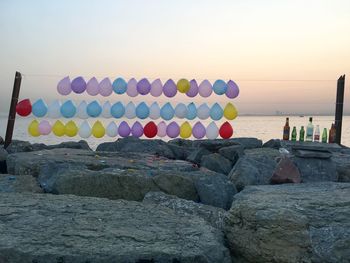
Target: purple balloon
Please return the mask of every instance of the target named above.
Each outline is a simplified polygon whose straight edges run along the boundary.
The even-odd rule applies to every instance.
[[[211,94],[213,90],[212,91],[212,86],[210,82],[207,80],[203,80],[199,86],[199,94],[203,97],[209,97]]]
[[[145,78],[141,79],[137,84],[137,90],[139,94],[144,95],[148,94],[149,93],[151,89],[151,85],[149,81]]]
[[[133,125],[131,129],[131,132],[132,136],[139,138],[140,137],[143,135],[143,128],[141,124],[139,123],[141,122],[136,121]]]
[[[202,138],[206,135],[206,129],[204,125],[200,122],[198,122],[193,126],[192,131],[193,136],[197,139],[201,139]]]
[[[196,79],[195,81],[194,79],[190,81],[190,87],[189,91],[185,94],[189,97],[193,97],[197,96],[199,90],[198,85],[196,81]]]
[[[94,77],[90,79],[87,83],[86,92],[91,96],[95,96],[99,94],[99,84],[96,78]]]
[[[163,91],[163,87],[162,83],[160,79],[157,79],[152,82],[151,87],[150,94],[155,97],[159,97],[162,93]]]
[[[76,78],[72,81],[71,86],[72,90],[76,93],[79,94],[83,93],[86,89],[86,83],[84,79],[82,78],[84,77],[78,77]]]
[[[175,83],[172,79],[170,79],[164,84],[163,88],[163,92],[166,97],[174,97],[176,95],[177,91],[177,87]]]
[[[72,89],[71,88],[71,84],[70,79],[68,76],[59,81],[58,85],[57,86],[57,90],[59,94],[63,95],[67,95],[71,93]]]
[[[234,82],[235,81],[229,80],[227,84],[226,96],[230,98],[236,98],[239,94],[239,89],[238,85]]]
[[[118,129],[118,133],[121,137],[125,137],[129,136],[129,135],[131,131],[131,130],[127,122],[123,121],[122,121],[119,126]]]
[[[165,122],[164,121],[160,121],[162,122],[158,123],[157,128],[158,130],[157,135],[160,137],[164,137],[166,136],[166,132],[167,126]]]
[[[105,97],[106,97],[112,94],[113,90],[112,84],[109,78],[105,78],[100,82],[99,87],[99,91],[100,95],[104,96]]]
[[[131,78],[128,82],[127,86],[127,90],[126,92],[128,96],[132,97],[136,97],[138,95],[137,86],[137,80],[135,78]]]
[[[180,133],[180,129],[179,125],[175,122],[171,122],[167,127],[166,132],[168,136],[168,137],[173,138],[174,138],[178,137]]]

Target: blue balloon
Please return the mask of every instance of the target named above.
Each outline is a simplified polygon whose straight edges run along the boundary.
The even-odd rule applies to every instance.
[[[60,109],[61,115],[66,118],[71,118],[75,116],[76,112],[76,108],[72,101],[70,100],[69,100],[62,104],[62,105]]]
[[[102,108],[97,101],[92,101],[94,102],[89,103],[86,110],[88,115],[91,117],[97,117],[101,114],[102,110]]]
[[[118,102],[114,104],[111,108],[111,115],[115,118],[121,118],[125,113],[125,109],[124,105],[120,102]]]
[[[127,82],[122,78],[118,78],[116,79],[115,79],[112,85],[113,87],[114,92],[117,94],[122,94],[126,92],[127,88]]]
[[[139,104],[136,108],[136,116],[141,119],[144,119],[148,117],[149,115],[149,109],[147,105],[145,105],[147,104],[143,102]]]
[[[164,105],[163,106],[160,111],[160,116],[165,120],[169,120],[173,118],[174,117],[174,113],[175,113],[174,109],[169,102]]]
[[[225,81],[221,80],[216,80],[213,85],[213,90],[217,95],[221,95],[225,94],[227,89],[227,85]]]
[[[47,114],[48,108],[44,101],[42,99],[38,99],[32,106],[32,112],[34,116],[39,117],[43,117]]]
[[[187,106],[188,110],[186,118],[189,120],[192,120],[196,118],[197,114],[197,110],[195,104],[192,102]]]
[[[218,103],[215,103],[210,110],[210,117],[214,120],[220,120],[223,116],[223,110]]]

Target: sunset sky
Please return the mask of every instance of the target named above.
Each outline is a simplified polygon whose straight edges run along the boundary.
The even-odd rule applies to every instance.
[[[16,69],[24,74],[22,85],[21,98],[43,98],[49,100],[57,98],[56,85],[63,76],[110,77],[112,81],[119,76],[126,78],[177,79],[182,78],[235,80],[240,85],[241,95],[233,101],[242,114],[274,114],[277,110],[291,114],[333,114],[336,90],[336,79],[342,74],[347,74],[345,97],[346,112],[350,115],[350,0],[289,0],[190,0],[100,0],[21,1],[15,0],[0,0],[0,112],[7,113],[13,84],[13,79]],[[227,98],[213,96],[208,99],[196,98],[196,102],[227,102]],[[194,100],[178,95],[173,102]],[[109,101],[131,100],[125,96],[119,98],[115,95]],[[134,100],[141,101],[145,98],[139,96]],[[159,102],[166,100],[160,97]],[[152,97],[145,100],[151,101]]]

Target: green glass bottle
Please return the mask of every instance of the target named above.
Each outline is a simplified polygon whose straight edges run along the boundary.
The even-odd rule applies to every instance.
[[[302,142],[303,142],[305,137],[305,133],[304,126],[301,126],[301,128],[299,134],[299,141]]]
[[[297,131],[295,126],[294,125],[292,132],[292,138],[291,139],[292,141],[296,141],[297,137]]]
[[[327,136],[328,138],[327,133],[327,128],[325,128],[323,129],[322,138],[322,143],[327,143]]]

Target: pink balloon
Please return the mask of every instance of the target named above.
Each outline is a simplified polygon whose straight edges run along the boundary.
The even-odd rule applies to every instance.
[[[109,78],[105,78],[100,82],[99,87],[99,91],[100,95],[101,95],[105,97],[106,97],[112,94],[113,90],[113,88],[111,82]]]
[[[207,80],[203,80],[199,86],[199,94],[203,97],[209,97],[212,93],[212,87],[211,83]]]
[[[88,82],[87,84],[86,91],[89,95],[94,96],[98,95],[99,93],[99,84],[96,78],[94,77],[92,77]]]
[[[163,87],[162,83],[160,79],[157,79],[152,82],[151,87],[150,94],[155,97],[159,97],[162,93],[163,91]]]
[[[163,92],[166,97],[174,97],[177,93],[177,87],[175,83],[172,79],[170,79],[164,84],[163,88]]]
[[[190,81],[190,88],[188,92],[185,94],[189,97],[193,97],[197,96],[198,92],[199,92],[199,88],[197,83],[196,80],[195,81],[194,79]]]
[[[239,94],[239,89],[238,85],[234,82],[235,81],[229,80],[227,84],[226,96],[230,98],[236,98]]]
[[[136,121],[131,128],[131,132],[132,136],[139,138],[140,137],[143,135],[143,128],[140,122]]]
[[[138,95],[137,86],[137,82],[135,78],[132,78],[128,81],[127,88],[126,92],[128,96],[132,97],[136,97]]]
[[[60,95],[67,95],[71,93],[72,92],[70,79],[68,76],[59,81],[58,85],[57,86],[57,90]]]
[[[162,121],[157,125],[158,131],[157,135],[160,137],[165,137],[167,133],[166,132],[167,126],[165,122],[163,121]]]
[[[39,133],[42,135],[46,135],[50,134],[52,126],[51,128],[51,126],[49,122],[45,120],[44,120],[40,122],[39,125],[38,130],[39,128]]]
[[[121,137],[125,137],[129,136],[129,135],[131,131],[131,130],[127,122],[123,121],[122,121],[119,126],[118,129],[118,133]]]
[[[206,129],[204,125],[200,122],[198,122],[193,126],[192,131],[193,136],[197,139],[201,139],[202,138],[206,135]]]
[[[168,136],[168,137],[173,138],[174,138],[178,137],[180,133],[180,129],[179,125],[175,122],[171,122],[167,127],[166,132]]]

